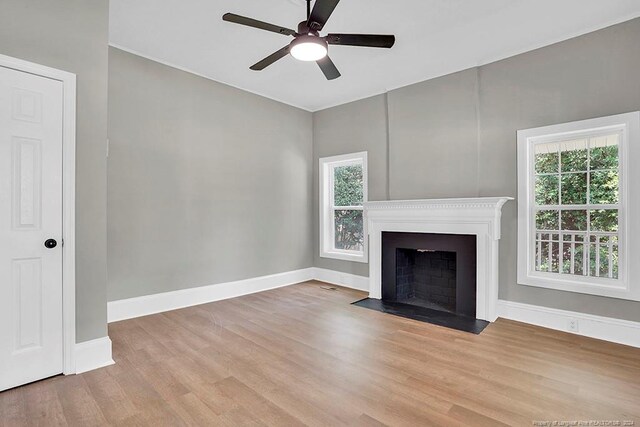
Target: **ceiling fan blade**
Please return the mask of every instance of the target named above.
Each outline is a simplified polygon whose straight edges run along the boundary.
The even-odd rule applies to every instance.
[[[362,46],[363,47],[391,48],[395,42],[395,35],[382,35],[360,34],[328,34],[325,38],[328,44],[337,45]]]
[[[293,30],[268,23],[250,18],[230,13],[223,14],[223,20],[225,21],[243,25],[255,28],[291,36],[296,35],[296,32]]]
[[[319,31],[323,28],[326,23],[336,7],[340,0],[316,0],[307,23],[308,27],[314,30]]]
[[[282,58],[289,54],[290,45],[288,45],[273,53],[250,67],[250,69],[256,71],[260,71]]]
[[[332,80],[337,78],[341,76],[340,72],[338,70],[335,65],[329,57],[325,56],[324,58],[317,61],[317,63],[327,79]]]

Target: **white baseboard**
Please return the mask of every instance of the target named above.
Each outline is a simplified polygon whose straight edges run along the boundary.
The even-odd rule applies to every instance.
[[[79,343],[76,344],[75,349],[75,355],[76,373],[78,374],[106,366],[114,364],[112,357],[112,343],[109,337],[105,337]]]
[[[526,304],[503,300],[498,300],[497,309],[498,316],[504,318],[562,331],[636,347],[640,347],[640,322],[636,322],[576,312]],[[576,321],[577,329],[573,331],[569,330],[569,321]]]
[[[113,322],[153,314],[236,297],[295,284],[313,279],[314,267],[299,270],[264,276],[242,280],[180,290],[108,302],[107,308],[108,314],[108,322]]]
[[[314,279],[336,285],[347,287],[353,289],[369,292],[369,278],[367,277],[321,268],[314,267],[313,275]]]

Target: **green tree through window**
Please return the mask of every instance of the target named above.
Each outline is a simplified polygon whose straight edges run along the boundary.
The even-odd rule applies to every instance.
[[[536,145],[534,163],[535,178],[534,199],[535,205],[536,271],[617,278],[619,267],[618,238],[619,188],[619,158],[618,149],[619,133],[613,133],[565,141],[540,143]]]
[[[340,250],[359,251],[363,249],[364,236],[363,225],[363,213],[362,209],[363,201],[363,169],[361,164],[355,165],[339,166],[334,168],[334,240],[335,248]]]

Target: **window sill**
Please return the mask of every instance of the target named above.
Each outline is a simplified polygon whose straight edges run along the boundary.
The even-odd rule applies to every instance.
[[[366,252],[358,254],[354,254],[338,252],[328,252],[322,251],[319,256],[322,258],[336,259],[339,260],[355,262],[364,263],[368,263],[368,258]]]
[[[519,275],[517,283],[520,285],[550,289],[577,293],[615,298],[637,300],[630,293],[628,286],[623,280],[615,279],[593,278],[584,281],[576,280],[572,280],[566,276],[559,278],[554,274],[531,274],[523,276]]]

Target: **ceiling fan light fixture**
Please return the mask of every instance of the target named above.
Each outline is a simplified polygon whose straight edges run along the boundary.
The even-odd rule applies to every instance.
[[[302,61],[317,61],[327,56],[328,50],[327,43],[322,39],[316,36],[310,35],[304,35],[296,38],[290,45],[290,54],[296,59]]]

